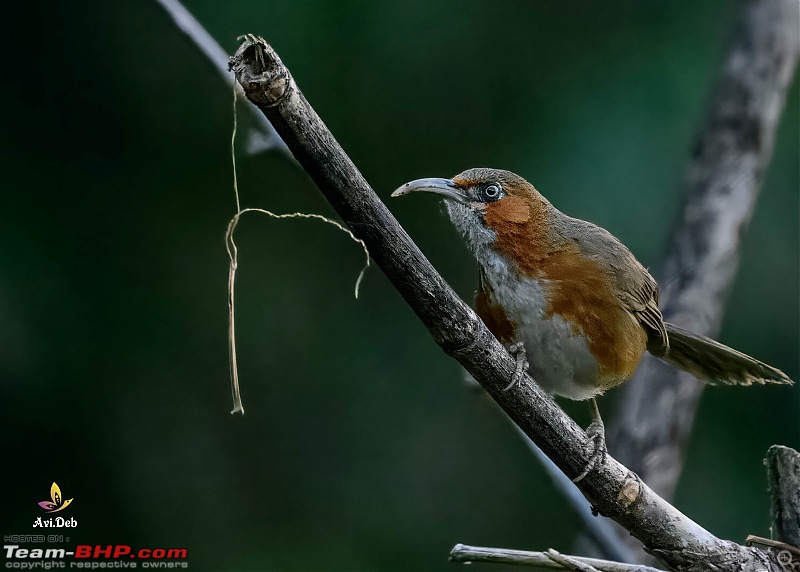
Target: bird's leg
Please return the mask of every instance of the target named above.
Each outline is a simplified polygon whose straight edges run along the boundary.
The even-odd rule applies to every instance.
[[[591,398],[592,416],[592,420],[590,424],[586,429],[586,433],[592,443],[593,447],[590,459],[582,473],[573,479],[574,484],[580,482],[590,471],[604,463],[607,452],[605,437],[604,424],[601,418],[598,406],[595,398]]]
[[[527,360],[526,351],[523,342],[519,341],[507,346],[507,350],[511,355],[515,357],[516,365],[512,379],[508,386],[503,389],[504,392],[509,390],[521,382],[522,378],[528,369],[529,365]]]

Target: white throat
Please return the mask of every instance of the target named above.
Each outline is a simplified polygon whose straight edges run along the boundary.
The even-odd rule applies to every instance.
[[[491,246],[497,237],[496,232],[486,227],[482,220],[485,207],[482,203],[475,203],[471,205],[465,205],[452,201],[446,200],[445,203],[448,214],[453,224],[466,241],[470,249],[481,267],[489,274],[495,274],[510,277],[512,271],[508,262],[505,258],[495,252]]]

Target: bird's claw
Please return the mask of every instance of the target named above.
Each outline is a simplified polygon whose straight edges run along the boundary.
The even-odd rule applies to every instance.
[[[596,403],[593,399],[593,420],[587,428],[585,432],[592,445],[592,451],[590,455],[590,459],[583,471],[571,481],[577,483],[584,479],[591,471],[598,467],[602,466],[605,462],[607,451],[605,436],[604,424],[600,416]]]
[[[504,392],[508,391],[520,383],[523,377],[528,370],[529,364],[527,359],[526,352],[523,342],[517,342],[508,346],[509,353],[515,357],[516,363],[515,370],[510,383],[503,390]]]

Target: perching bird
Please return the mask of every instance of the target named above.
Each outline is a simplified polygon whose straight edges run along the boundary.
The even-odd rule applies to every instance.
[[[603,447],[601,421],[593,398],[631,378],[645,350],[711,384],[749,385],[753,383],[793,383],[783,372],[720,343],[665,322],[658,307],[658,286],[655,280],[618,239],[595,224],[567,216],[551,205],[529,182],[514,173],[496,169],[472,168],[450,179],[435,178],[414,180],[395,190],[393,197],[419,191],[436,193],[444,197],[450,219],[467,242],[479,265],[479,285],[474,308],[491,332],[522,362],[526,357],[532,377],[545,391],[574,400],[593,399],[594,422],[590,427],[599,447]]]

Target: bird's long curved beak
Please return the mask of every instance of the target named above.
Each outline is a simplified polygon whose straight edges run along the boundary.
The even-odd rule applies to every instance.
[[[395,190],[390,197],[399,197],[414,192],[429,192],[439,194],[447,198],[463,204],[467,204],[471,202],[468,196],[458,188],[453,180],[441,178],[426,178],[415,180],[407,183]]]

